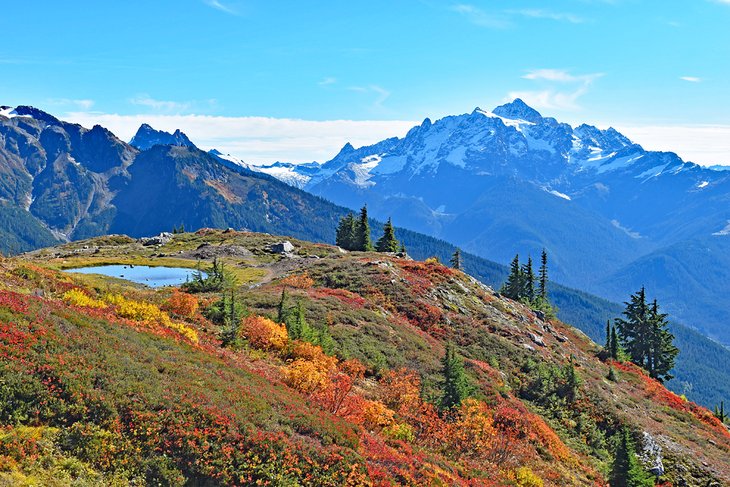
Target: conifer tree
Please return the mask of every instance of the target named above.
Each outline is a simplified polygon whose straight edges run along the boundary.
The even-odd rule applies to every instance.
[[[521,288],[521,292],[519,298],[524,298],[531,303],[535,300],[535,275],[533,271],[532,259],[529,256],[527,263],[523,265],[522,271]]]
[[[616,327],[612,325],[611,330],[611,345],[609,351],[611,358],[615,360],[619,358],[619,350],[620,350],[618,337]]]
[[[360,216],[355,225],[355,235],[353,245],[353,250],[366,251],[372,251],[373,247],[370,235],[370,228],[368,218],[367,207],[366,205],[361,208]]]
[[[238,342],[240,325],[242,314],[241,308],[236,301],[235,293],[233,289],[230,289],[230,297],[226,300],[226,293],[224,292],[222,300],[223,313],[223,328],[220,335],[223,346],[229,346],[234,345]]]
[[[631,295],[629,302],[625,302],[625,309],[622,313],[626,319],[620,318],[616,320],[618,331],[623,347],[628,354],[631,361],[642,367],[646,367],[646,360],[648,353],[650,333],[649,312],[649,307],[646,301],[645,287],[642,287],[638,292]]]
[[[340,219],[336,232],[336,244],[340,247],[346,250],[354,250],[354,244],[356,228],[356,221],[353,213],[349,213]]]
[[[277,323],[285,323],[287,318],[288,310],[288,304],[287,300],[288,298],[286,290],[286,286],[283,286],[280,301],[278,306]]]
[[[510,273],[500,292],[506,297],[517,301],[521,296],[523,276],[519,261],[519,255],[516,254],[510,265]]]
[[[724,410],[724,401],[721,401],[719,406],[715,406],[714,412],[714,416],[719,419],[722,423],[726,422],[728,417]]]
[[[673,344],[674,336],[668,329],[667,314],[659,313],[657,301],[655,299],[650,307],[649,318],[651,326],[651,331],[649,353],[647,361],[650,376],[662,382],[669,380],[674,377],[669,373],[674,367],[676,357],[680,350]]]
[[[306,320],[303,302],[299,299],[295,308],[289,313],[287,313],[285,323],[288,335],[291,340],[297,340],[299,339],[311,342],[312,338],[311,329]]]
[[[647,370],[650,376],[662,382],[673,378],[669,372],[674,366],[676,355],[680,352],[673,344],[674,337],[668,330],[667,314],[660,313],[656,300],[651,304],[647,303],[645,290],[643,286],[638,292],[632,295],[629,302],[625,302],[626,307],[623,313],[624,317],[616,320],[621,344],[632,362]]]
[[[463,360],[456,353],[453,344],[449,342],[446,347],[446,352],[442,360],[442,394],[440,400],[439,407],[441,411],[447,411],[457,407],[468,397],[471,391],[465,371]]]
[[[459,248],[456,248],[450,260],[451,267],[458,270],[462,270],[462,261],[461,252]]]
[[[541,256],[541,264],[538,277],[539,281],[539,285],[538,294],[543,301],[547,302],[547,291],[548,279],[547,256],[547,252],[543,248]]]
[[[606,339],[605,346],[605,350],[610,352],[611,346],[611,327],[610,320],[607,320],[606,325],[605,333]]]
[[[407,251],[405,246],[404,243],[401,242],[399,252],[405,255],[406,253],[407,255]]]
[[[398,251],[399,243],[395,236],[395,234],[391,219],[392,218],[388,218],[387,222],[383,225],[383,234],[381,238],[377,241],[376,246],[376,250],[379,252],[389,252],[393,253]]]
[[[648,472],[646,472],[640,463],[635,452],[635,448],[628,429],[624,428],[619,434],[617,442],[611,471],[609,475],[609,480],[611,487],[649,487],[655,484]]]

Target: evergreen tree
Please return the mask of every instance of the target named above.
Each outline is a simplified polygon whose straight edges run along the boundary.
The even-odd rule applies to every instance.
[[[655,299],[650,307],[649,316],[651,327],[650,345],[647,361],[650,376],[662,382],[669,380],[674,377],[669,373],[674,367],[676,357],[680,350],[673,345],[674,335],[668,329],[667,314],[659,312],[657,301]]]
[[[680,352],[673,344],[674,337],[668,330],[667,314],[660,313],[656,300],[651,304],[647,304],[645,290],[642,286],[640,291],[632,295],[630,301],[625,303],[624,317],[616,320],[621,341],[632,362],[647,370],[650,376],[662,382],[672,378],[670,372],[674,366],[676,355]]]
[[[407,251],[405,246],[401,241],[401,243],[400,247],[399,252],[405,255],[407,254]]]
[[[462,261],[461,252],[459,248],[456,248],[450,260],[451,267],[458,270],[462,270]]]
[[[619,350],[620,350],[618,337],[616,327],[612,325],[611,330],[611,345],[609,351],[610,357],[615,360],[617,360],[619,356]]]
[[[606,325],[606,335],[605,333],[606,339],[605,345],[604,349],[610,353],[611,347],[611,327],[610,320],[607,320]]]
[[[396,238],[392,222],[390,217],[382,228],[384,232],[381,238],[377,241],[376,246],[376,250],[379,252],[393,252],[393,253],[398,251],[399,243]]]
[[[284,286],[282,290],[280,301],[278,306],[277,323],[285,323],[287,318],[288,310],[288,305],[287,298],[288,298],[286,290],[286,286]]]
[[[631,361],[642,367],[646,367],[649,351],[651,332],[651,324],[649,320],[649,307],[646,301],[645,287],[642,287],[638,292],[631,295],[630,301],[624,303],[626,307],[622,314],[625,318],[620,318],[616,320],[619,336],[623,347],[628,354]]]
[[[306,320],[304,305],[300,299],[293,311],[287,314],[285,324],[289,338],[292,340],[301,340],[313,343],[316,339],[316,335]]]
[[[548,280],[547,257],[547,253],[544,248],[541,255],[541,265],[539,271],[538,277],[539,281],[539,286],[538,295],[543,301],[547,302],[547,290]]]
[[[360,216],[356,223],[353,245],[353,250],[366,251],[372,251],[373,247],[370,235],[370,228],[368,219],[367,206],[363,206],[360,212]]]
[[[354,250],[354,244],[356,228],[356,221],[353,213],[349,213],[340,219],[336,232],[336,244],[340,247],[346,250]]]
[[[242,307],[236,302],[236,298],[234,290],[230,289],[229,298],[226,300],[225,292],[222,299],[223,317],[223,328],[220,335],[223,346],[230,346],[238,344],[239,335],[239,331],[241,320],[243,314]]]
[[[449,342],[446,347],[446,352],[442,360],[442,394],[440,400],[439,407],[441,411],[447,411],[457,407],[468,397],[471,391],[465,371],[463,360],[456,353],[453,344]]]
[[[637,457],[635,452],[635,448],[628,429],[624,428],[619,434],[617,441],[614,458],[611,471],[609,475],[609,482],[612,487],[649,487],[655,484],[649,473],[644,470]]]
[[[521,275],[522,273],[521,286],[521,292],[519,298],[523,298],[532,303],[535,299],[535,275],[533,271],[532,259],[529,256],[527,263],[523,265]]]
[[[719,407],[715,406],[714,412],[714,416],[719,419],[722,423],[726,422],[728,417],[724,410],[724,401],[721,401]]]
[[[569,403],[574,403],[577,397],[577,393],[581,383],[581,380],[571,359],[571,362],[565,366],[564,374],[565,378],[565,390],[563,395]]]
[[[510,265],[510,273],[508,276],[507,280],[500,291],[503,295],[510,299],[518,300],[521,296],[523,276],[519,261],[519,255],[516,255]]]

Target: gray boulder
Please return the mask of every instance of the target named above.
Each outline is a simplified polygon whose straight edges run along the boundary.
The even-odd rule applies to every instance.
[[[284,242],[279,242],[271,245],[271,252],[275,253],[284,254],[290,253],[294,251],[294,246],[288,241],[282,241]]]
[[[173,235],[168,232],[163,232],[158,235],[151,237],[143,237],[138,240],[142,245],[146,246],[161,245],[165,245],[173,239]]]

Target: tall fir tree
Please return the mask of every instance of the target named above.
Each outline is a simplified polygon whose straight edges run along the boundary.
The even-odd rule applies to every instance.
[[[634,444],[628,429],[624,428],[618,435],[612,467],[609,476],[609,482],[611,487],[650,487],[654,485],[654,481],[648,472],[644,470],[637,457]]]
[[[462,270],[463,265],[462,260],[461,252],[459,248],[456,248],[456,249],[452,255],[450,261],[451,267],[458,270]]]
[[[679,351],[673,344],[674,337],[668,330],[667,314],[660,313],[656,300],[651,304],[647,303],[645,290],[643,286],[637,293],[632,294],[629,302],[625,302],[624,318],[617,319],[618,334],[623,348],[632,362],[647,370],[650,376],[662,382],[672,378],[670,371],[674,367],[675,359]]]
[[[356,229],[356,221],[353,213],[349,213],[340,219],[336,232],[336,244],[340,247],[346,250],[354,250],[354,245]]]
[[[532,260],[529,256],[527,263],[523,265],[522,271],[521,290],[519,298],[524,298],[530,302],[534,301],[536,296],[535,291],[535,275],[533,269]]]
[[[548,271],[548,258],[547,253],[545,249],[543,249],[541,255],[541,264],[538,276],[539,282],[538,295],[543,301],[547,302]]]
[[[651,330],[649,352],[647,360],[648,369],[650,376],[662,382],[673,379],[673,375],[669,373],[674,367],[676,357],[680,350],[673,344],[674,336],[668,329],[667,314],[659,312],[657,301],[655,299],[650,307],[649,316]]]
[[[280,301],[278,305],[277,312],[277,323],[285,323],[287,318],[288,310],[288,298],[286,288],[286,286],[283,286]]]
[[[631,295],[630,301],[624,303],[626,308],[623,312],[624,318],[620,318],[616,320],[618,331],[623,347],[628,354],[631,361],[642,367],[646,367],[646,359],[648,355],[649,343],[651,332],[649,320],[649,307],[646,301],[646,296],[645,289],[643,286],[639,291]]]
[[[522,274],[522,270],[519,261],[519,255],[516,254],[510,265],[510,271],[507,280],[500,291],[503,295],[510,299],[517,300],[521,297],[523,277]]]
[[[388,252],[393,253],[398,252],[399,243],[395,236],[395,231],[390,217],[387,221],[383,227],[383,234],[378,240],[376,244],[376,250],[379,252]]]
[[[366,205],[361,208],[359,217],[356,223],[355,230],[355,236],[353,244],[353,250],[364,251],[370,251],[374,250],[371,240],[369,222],[367,210],[367,206]]]
[[[457,355],[453,345],[450,341],[446,347],[446,351],[442,361],[442,393],[439,404],[440,410],[445,412],[453,409],[459,406],[469,395],[471,391],[465,371],[463,360]]]
[[[611,347],[611,325],[610,320],[607,320],[606,325],[605,334],[606,338],[605,347],[604,347],[606,351],[610,351]]]
[[[618,336],[617,331],[615,326],[611,326],[611,340],[609,352],[611,358],[615,360],[619,358],[619,352],[620,348]]]

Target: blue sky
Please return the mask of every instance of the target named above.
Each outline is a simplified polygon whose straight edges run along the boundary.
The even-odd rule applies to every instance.
[[[657,1],[637,0],[558,0],[548,3],[535,0],[451,2],[441,1],[296,2],[240,0],[130,1],[124,2],[74,1],[0,2],[0,105],[31,104],[85,125],[101,122],[127,140],[142,120],[164,129],[181,128],[202,147],[217,147],[251,161],[327,159],[349,138],[356,145],[403,133],[414,121],[470,111],[477,106],[489,109],[518,95],[545,114],[573,124],[585,121],[604,127],[614,125],[648,148],[672,150],[699,163],[730,163],[730,0]]]

